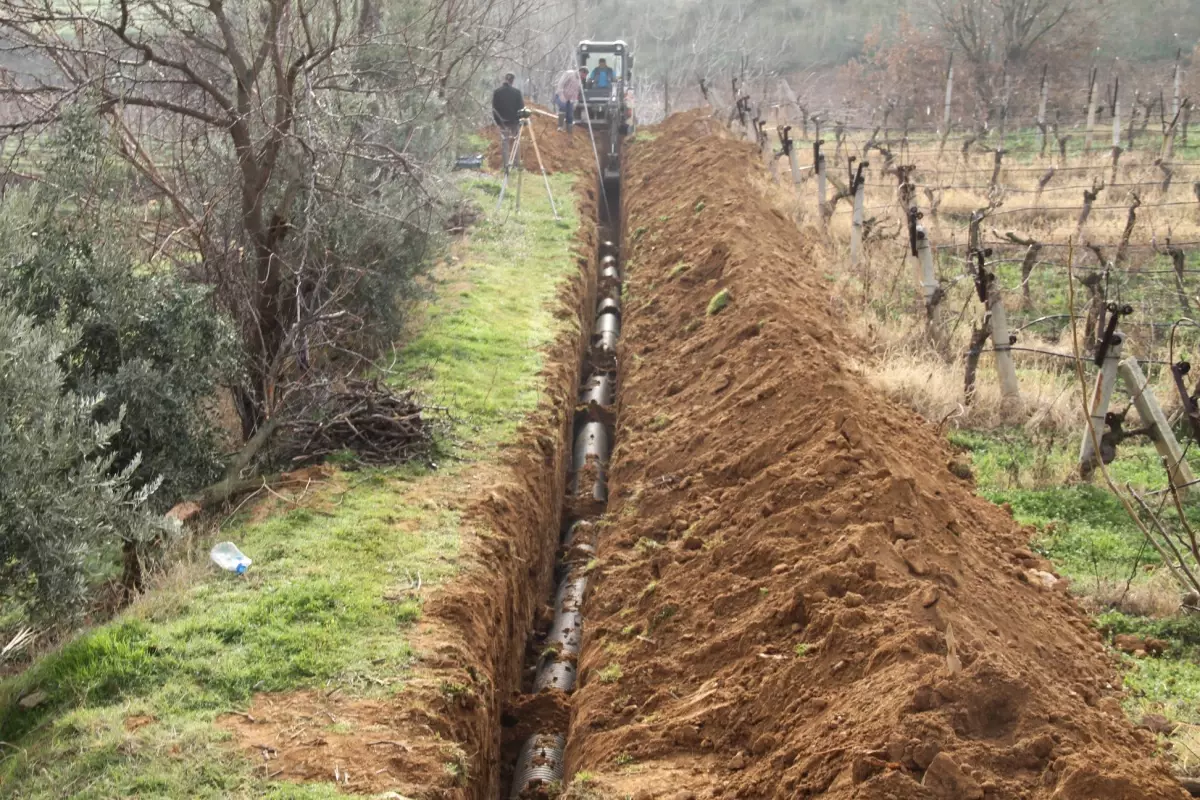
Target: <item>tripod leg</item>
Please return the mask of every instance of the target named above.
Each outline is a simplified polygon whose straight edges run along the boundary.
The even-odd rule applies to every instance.
[[[496,208],[497,212],[501,207],[507,190],[509,179],[510,169],[513,163],[516,159],[516,155],[520,145],[521,139],[521,129],[519,129],[512,150],[512,157],[507,159],[505,164],[504,177]]]
[[[517,171],[517,185],[516,192],[515,215],[519,216],[521,204],[521,194],[524,170],[519,160],[519,148],[520,140],[518,137],[518,144],[517,148],[514,152],[514,165]]]
[[[557,210],[556,204],[553,196],[545,167],[541,157],[539,148],[536,139],[535,131],[531,123],[529,127],[531,140],[540,171],[542,175],[555,220],[560,221],[560,216]]]

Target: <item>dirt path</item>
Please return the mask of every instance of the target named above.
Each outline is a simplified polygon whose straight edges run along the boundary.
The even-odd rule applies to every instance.
[[[721,136],[703,115],[676,116],[630,152],[625,181],[628,282],[617,446],[611,470],[611,525],[601,533],[600,567],[585,612],[587,622],[568,758],[569,771],[596,775],[577,794],[606,789],[633,797],[1030,798],[1145,800],[1186,796],[1152,753],[1154,736],[1131,725],[1119,705],[1119,678],[1099,638],[1060,582],[1048,588],[1033,570],[1050,570],[1026,549],[1029,536],[1002,511],[975,496],[933,426],[883,398],[846,367],[857,348],[832,310],[837,306],[793,222],[773,205],[756,149]]]

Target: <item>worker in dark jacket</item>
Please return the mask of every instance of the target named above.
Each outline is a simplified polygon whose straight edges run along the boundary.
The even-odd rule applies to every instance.
[[[504,76],[504,83],[494,91],[492,102],[493,117],[501,133],[501,153],[505,170],[509,168],[512,157],[512,149],[515,145],[520,125],[520,113],[524,108],[524,100],[521,91],[514,86],[515,76],[512,72]]]

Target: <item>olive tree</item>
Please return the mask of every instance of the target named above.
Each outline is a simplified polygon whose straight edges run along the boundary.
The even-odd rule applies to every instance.
[[[30,617],[56,617],[60,622],[83,609],[89,598],[97,556],[107,548],[138,548],[171,532],[169,524],[145,510],[146,502],[157,486],[151,483],[134,492],[129,483],[139,464],[137,459],[115,470],[116,454],[110,444],[120,428],[120,418],[97,424],[94,416],[103,396],[82,396],[66,389],[60,358],[78,342],[78,333],[64,330],[54,324],[39,325],[0,300],[0,603],[21,603]]]

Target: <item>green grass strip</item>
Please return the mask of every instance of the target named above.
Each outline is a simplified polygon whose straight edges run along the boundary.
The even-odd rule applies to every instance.
[[[315,489],[304,505],[257,521],[244,512],[218,535],[237,543],[255,562],[245,577],[216,572],[201,551],[196,563],[178,568],[170,585],[145,597],[110,623],[94,628],[0,685],[1,795],[28,798],[326,798],[340,796],[332,786],[268,782],[253,763],[231,747],[230,736],[215,723],[221,714],[246,708],[256,693],[335,685],[348,695],[369,696],[403,691],[415,657],[408,636],[422,609],[405,591],[418,574],[426,588],[453,576],[458,568],[462,524],[457,511],[433,499],[426,482],[448,478],[409,467],[337,473],[328,485]],[[520,218],[513,215],[511,202],[494,214],[498,182],[488,177],[464,177],[464,191],[484,208],[485,216],[444,271],[418,333],[400,354],[401,374],[455,414],[454,471],[473,461],[495,457],[496,445],[511,440],[520,419],[537,405],[543,349],[568,323],[555,317],[554,298],[575,267],[576,214],[570,176],[554,176],[553,185],[564,221],[555,222],[541,182],[525,181]],[[154,719],[131,731],[125,721],[135,715]],[[32,696],[40,701],[25,709],[17,701]]]

